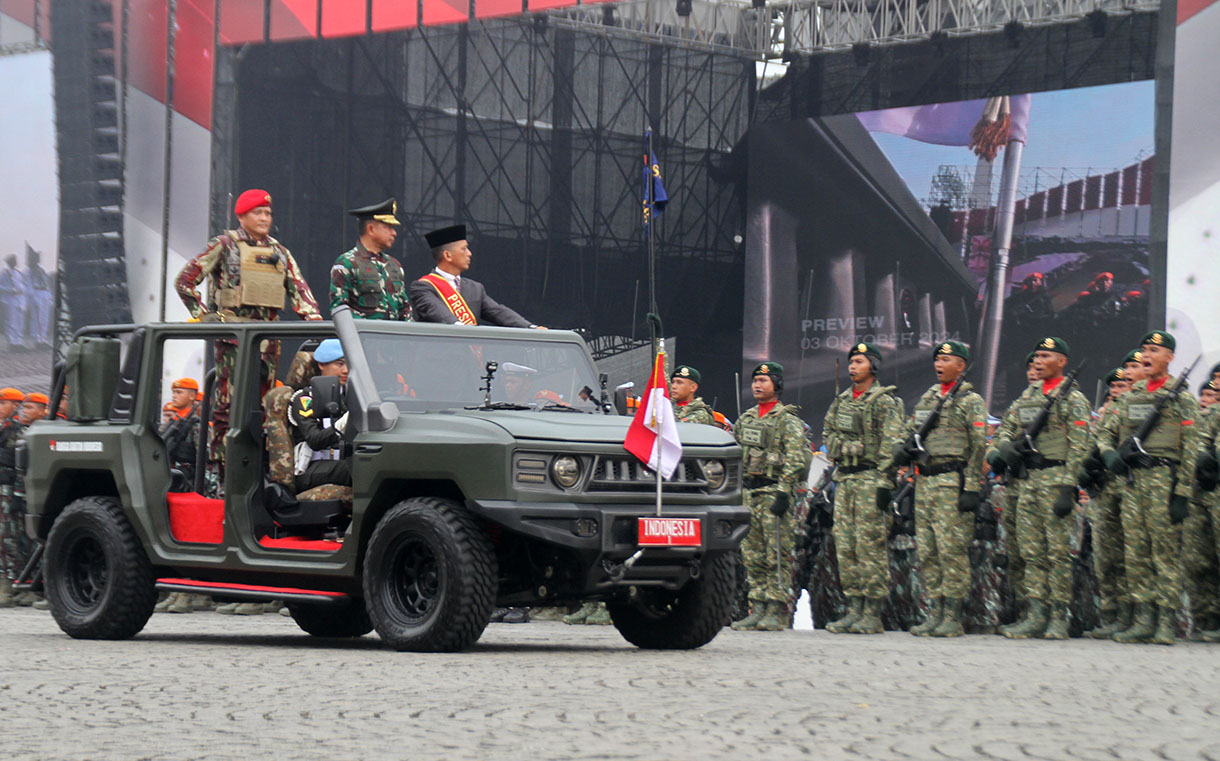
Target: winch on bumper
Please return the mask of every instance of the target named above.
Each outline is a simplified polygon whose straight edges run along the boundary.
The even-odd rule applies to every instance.
[[[593,592],[626,586],[655,587],[676,590],[698,575],[705,555],[737,550],[749,529],[750,517],[748,509],[740,505],[699,506],[675,505],[662,508],[662,517],[699,520],[699,546],[640,546],[639,519],[656,517],[655,509],[643,504],[524,503],[506,500],[471,500],[466,503],[471,511],[504,529],[569,549],[580,558],[587,569],[584,591]],[[638,554],[630,566],[627,561]]]

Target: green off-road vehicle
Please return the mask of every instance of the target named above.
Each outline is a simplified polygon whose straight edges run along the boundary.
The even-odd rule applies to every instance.
[[[656,516],[655,475],[622,448],[629,420],[614,413],[582,337],[568,332],[355,320],[341,307],[330,322],[226,322],[96,326],[78,332],[58,379],[52,409],[68,394],[68,419],[35,423],[17,453],[27,498],[26,531],[40,543],[43,588],[59,627],[75,638],[128,638],[146,626],[160,590],[203,594],[230,601],[284,600],[300,628],[315,636],[356,637],[374,630],[397,650],[442,651],[466,649],[479,638],[496,606],[561,606],[602,600],[626,640],[645,648],[693,648],[705,645],[728,622],[734,588],[734,553],[748,530],[748,511],[740,505],[740,448],[716,427],[679,424],[684,458],[671,479],[664,481],[661,517]],[[348,411],[342,454],[350,459],[353,486],[294,491],[293,470],[301,462],[287,435],[288,400],[294,389],[308,386],[320,417]],[[236,346],[227,422],[211,411],[215,371],[207,373],[201,394],[203,424],[190,430],[194,462],[163,433],[172,369]],[[309,351],[320,339],[338,336],[351,372],[343,393],[333,378],[319,378]],[[286,365],[285,387],[272,390],[260,357],[279,346]],[[224,471],[211,463],[223,445]]]

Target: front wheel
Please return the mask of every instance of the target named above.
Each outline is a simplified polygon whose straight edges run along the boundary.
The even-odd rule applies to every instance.
[[[363,583],[367,612],[380,637],[398,651],[442,652],[463,650],[478,640],[490,619],[497,586],[497,567],[494,552],[487,536],[467,510],[450,501],[432,498],[412,498],[393,506],[379,522],[370,539],[366,556]]]
[[[69,504],[57,518],[49,534],[44,558],[45,590],[52,614],[60,628],[71,637],[85,639],[125,639],[139,633],[152,615],[157,596],[152,568],[133,527],[125,516],[117,500],[111,497],[84,497]]]
[[[623,637],[636,646],[649,649],[694,649],[709,643],[730,620],[736,579],[733,554],[725,552],[711,557],[704,562],[701,578],[689,582],[677,593],[655,590],[643,591],[637,601],[606,604],[615,626]]]

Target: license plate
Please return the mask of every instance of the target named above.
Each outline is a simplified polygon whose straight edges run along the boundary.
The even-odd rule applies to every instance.
[[[675,518],[642,517],[638,518],[638,546],[701,546],[701,520],[697,518]]]

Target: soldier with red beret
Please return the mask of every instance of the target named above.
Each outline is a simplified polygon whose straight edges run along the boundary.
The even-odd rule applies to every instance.
[[[271,195],[264,190],[253,189],[243,192],[237,199],[234,210],[240,224],[236,230],[227,230],[209,240],[205,251],[194,257],[178,274],[175,285],[177,292],[194,320],[226,322],[274,321],[285,304],[306,320],[322,320],[315,298],[289,250],[269,234],[272,220]],[[219,464],[224,462],[223,439],[228,427],[231,394],[229,383],[236,352],[236,342],[217,339],[215,345],[217,374],[214,394],[211,459]],[[263,368],[261,395],[266,393],[274,382],[279,352],[279,342],[268,341],[262,354]],[[206,305],[200,298],[197,287],[210,277]]]

